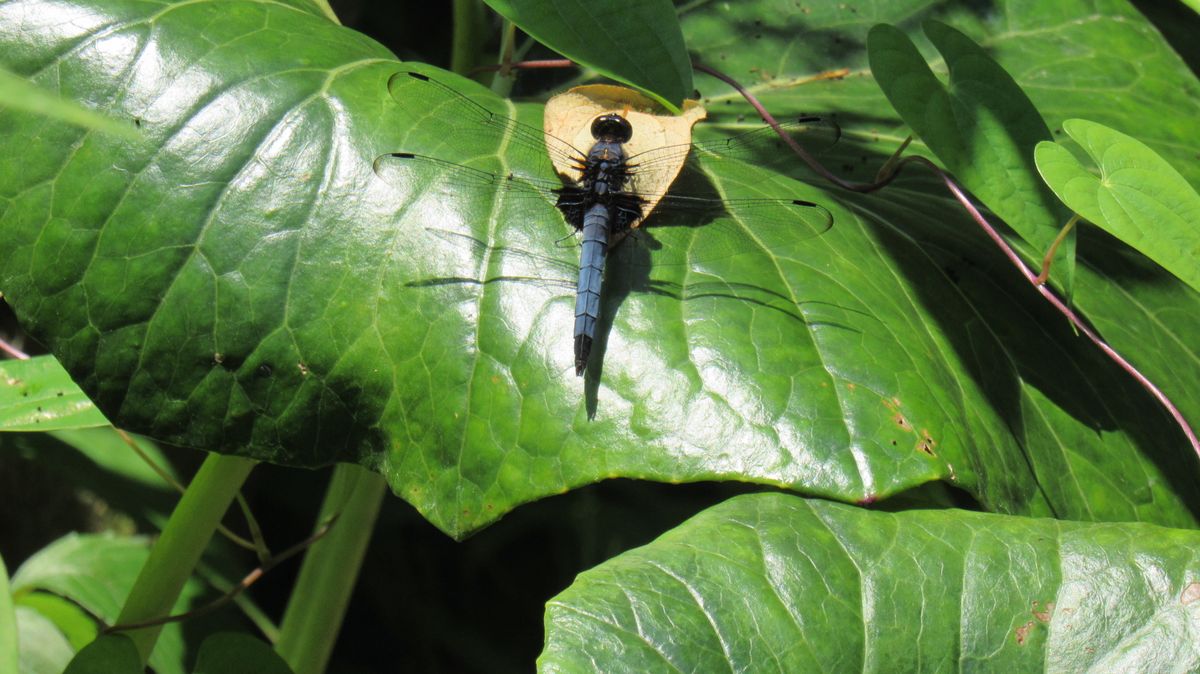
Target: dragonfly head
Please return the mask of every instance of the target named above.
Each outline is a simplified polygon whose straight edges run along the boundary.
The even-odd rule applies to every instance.
[[[629,122],[621,115],[614,113],[608,113],[598,117],[592,122],[591,133],[596,140],[617,143],[624,143],[629,141],[632,136],[632,128]]]

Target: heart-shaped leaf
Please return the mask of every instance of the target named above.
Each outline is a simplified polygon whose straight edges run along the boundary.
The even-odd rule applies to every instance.
[[[981,48],[962,33],[938,21],[927,21],[924,32],[943,55],[949,69],[949,83],[944,85],[935,75],[910,39],[896,27],[879,25],[870,30],[868,50],[872,73],[894,107],[915,132],[960,181],[1040,252],[1046,252],[1069,217],[1032,171],[1034,146],[1052,135],[1035,107],[1010,75]],[[1073,287],[1074,236],[1067,238],[1060,249],[1070,273],[1063,275],[1066,288]]]
[[[1068,207],[1157,262],[1195,289],[1200,291],[1200,194],[1169,164],[1150,148],[1134,138],[1092,122],[1075,119],[1063,122],[1063,128],[1099,166],[1100,175],[1092,174],[1066,147],[1050,142],[1038,143],[1035,155],[1038,168],[1047,184]]]
[[[542,672],[669,671],[937,671],[982,668],[998,671],[1192,671],[1200,664],[1200,533],[1135,524],[1087,524],[946,510],[885,513],[779,494],[736,497],[699,515],[645,547],[632,550],[579,575],[574,584],[547,604],[545,648],[538,664]]]

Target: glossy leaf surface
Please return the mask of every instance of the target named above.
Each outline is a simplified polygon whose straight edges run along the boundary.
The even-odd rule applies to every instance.
[[[354,460],[382,473],[395,490],[446,532],[462,536],[527,501],[616,475],[670,481],[729,479],[773,484],[849,501],[878,499],[936,479],[956,484],[993,510],[1092,519],[1146,520],[1181,526],[1195,524],[1195,463],[1156,405],[1050,313],[930,182],[908,177],[880,196],[847,198],[780,175],[778,157],[763,157],[769,168],[703,157],[686,179],[718,195],[808,199],[828,208],[835,222],[830,232],[762,235],[753,218],[728,217],[693,228],[664,215],[646,229],[659,244],[650,270],[611,266],[604,312],[610,319],[597,376],[579,380],[571,372],[572,250],[553,244],[569,232],[554,208],[467,190],[428,170],[391,183],[374,172],[373,161],[385,152],[417,152],[499,173],[554,179],[547,159],[518,153],[512,140],[452,132],[445,95],[412,84],[389,93],[387,80],[404,68],[378,45],[297,5],[195,2],[164,5],[11,0],[0,5],[0,55],[6,66],[115,116],[139,119],[148,143],[129,144],[9,112],[0,117],[0,142],[23,147],[20,160],[0,154],[0,286],[28,330],[50,347],[115,423],[171,442],[295,466]],[[1200,410],[1200,376],[1187,378],[1200,301],[1151,275],[1113,285],[1124,251],[1098,240],[1078,300],[1097,324],[1151,331],[1156,345],[1129,339],[1131,355],[1173,374],[1168,389],[1193,419]],[[892,150],[871,143],[867,129],[899,125],[873,83],[861,77],[820,84],[806,108],[836,99],[853,134],[835,150],[835,161],[864,167]],[[800,45],[803,31],[764,29],[762,42],[738,41],[735,4],[696,8],[685,22],[698,44],[720,42],[732,68],[760,56],[767,40],[796,40],[782,65],[807,74],[826,35]],[[869,26],[905,11],[931,13],[926,3],[859,9],[853,17],[829,2],[803,18],[860,46]],[[452,75],[424,70],[495,111],[540,127],[538,107],[511,105]],[[973,22],[973,30],[1013,36],[1021,64],[1053,62],[1062,55],[1054,43],[1021,38],[1016,28]],[[709,262],[705,254],[718,246],[708,225],[755,238],[740,256]],[[1108,9],[1109,42],[1145,38],[1144,25]],[[1088,7],[1033,11],[1070,36]],[[867,64],[861,46],[819,55],[821,67]],[[1150,41],[1146,67],[1163,73],[1161,43]],[[802,87],[782,87],[767,98],[786,106]],[[752,10],[775,21],[798,19],[763,5]],[[431,227],[465,236],[428,240]],[[1186,70],[1167,73],[1190,86]]]
[[[119,122],[81,106],[48,93],[24,79],[0,68],[0,105],[10,108],[60,119],[79,126],[122,136],[131,140],[137,140],[140,136],[135,132],[133,124]]]
[[[1037,166],[1047,184],[1068,207],[1154,260],[1196,290],[1200,290],[1200,194],[1169,164],[1156,153],[1137,139],[1085,120],[1075,119],[1064,122],[1063,128],[1099,166],[1099,175],[1092,173],[1064,146],[1048,142],[1038,144],[1036,152]]]
[[[953,510],[886,513],[780,494],[741,496],[702,513],[648,545],[623,554],[579,576],[574,584],[547,604],[545,649],[538,663],[541,672],[668,671],[840,672],[847,671],[1192,671],[1200,664],[1200,533],[1138,524],[1091,524],[992,515]]]
[[[25,360],[0,361],[0,431],[52,431],[107,426],[108,422],[55,359],[49,355]]]
[[[666,0],[486,0],[488,5],[530,35],[574,62],[615,80],[646,91],[673,110],[677,110],[693,90],[691,64],[672,4]]]

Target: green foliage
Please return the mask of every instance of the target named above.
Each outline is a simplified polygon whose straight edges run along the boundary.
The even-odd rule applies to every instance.
[[[351,459],[373,468],[444,531],[462,537],[521,503],[615,475],[670,481],[729,479],[767,483],[847,501],[881,499],[933,480],[951,481],[994,511],[1191,525],[1195,487],[1176,479],[1193,468],[1155,402],[1073,334],[997,259],[986,241],[962,233],[974,226],[925,183],[902,182],[882,197],[852,197],[797,183],[771,171],[731,162],[702,161],[691,178],[729,195],[809,198],[830,207],[836,226],[825,235],[759,233],[751,221],[734,222],[758,238],[739,258],[704,264],[705,228],[660,226],[651,278],[622,277],[614,265],[605,314],[612,317],[599,380],[579,381],[569,373],[570,291],[511,279],[509,257],[462,250],[445,241],[417,247],[428,227],[465,231],[492,245],[510,243],[570,265],[569,253],[554,245],[565,226],[547,204],[534,229],[516,203],[455,190],[428,173],[399,186],[380,179],[370,165],[383,152],[404,150],[552,179],[545,160],[527,163],[506,143],[448,131],[444,95],[410,86],[390,97],[386,80],[401,68],[378,45],[318,17],[278,5],[240,4],[210,22],[211,5],[189,3],[160,14],[146,5],[114,3],[43,6],[36,0],[16,0],[7,7],[57,15],[80,34],[0,33],[10,67],[60,85],[70,97],[106,101],[113,115],[140,118],[149,143],[129,145],[9,112],[6,138],[28,140],[30,162],[0,164],[6,210],[0,218],[0,285],[29,330],[49,345],[88,394],[121,425],[175,443],[301,466]],[[1200,308],[1191,291],[1148,279],[1109,293],[1119,252],[1099,242],[1081,274],[1078,304],[1095,323],[1156,335],[1117,344],[1161,383],[1190,417],[1200,410],[1200,377],[1165,377],[1189,359],[1186,332]],[[204,87],[86,72],[55,40],[115,41],[118,35],[143,35],[179,69],[202,68]],[[846,14],[827,6],[807,19],[859,35],[887,14]],[[837,83],[849,130],[863,103],[882,115],[879,92],[864,93],[859,80]],[[1101,20],[1110,44],[1144,32],[1145,25],[1121,13]],[[513,108],[444,73],[439,78],[505,115]],[[889,150],[850,137],[837,151],[879,160]],[[790,80],[812,68],[806,46],[773,77]],[[142,50],[111,51],[112,73],[130,71]],[[758,53],[762,42],[724,46],[730,64]],[[1067,11],[1037,10],[1068,34],[1078,28]],[[207,26],[204,44],[228,45],[197,58],[195,24]],[[114,29],[92,34],[84,17],[110,16]],[[862,51],[838,58],[849,67],[866,66]],[[538,109],[526,106],[515,114],[536,126]],[[1154,312],[1166,302],[1182,309],[1165,320]],[[696,27],[697,46],[721,35]],[[275,48],[303,34],[302,50]],[[49,199],[50,188],[85,198]],[[1145,67],[1165,69],[1152,48]]]
[[[690,97],[693,90],[691,62],[670,0],[612,0],[599,3],[586,0],[486,0],[489,6],[541,43],[565,55],[573,61],[598,73],[650,93],[671,110],[677,111],[685,98]]]
[[[138,674],[144,671],[135,645],[129,637],[117,633],[103,636],[89,644],[76,655],[66,669],[64,674]]]
[[[25,360],[12,360],[0,362],[0,431],[49,431],[107,426],[108,422],[55,359],[49,355]]]
[[[220,633],[208,637],[201,646],[193,672],[195,674],[291,674],[292,670],[283,661],[267,644],[246,634],[238,633]]]
[[[1050,130],[1034,105],[1008,73],[981,48],[962,33],[940,22],[926,22],[924,32],[942,54],[949,72],[949,84],[942,85],[908,36],[895,27],[882,24],[871,29],[867,42],[872,74],[898,113],[952,174],[990,209],[1007,222],[1040,253],[1048,250],[1058,231],[1069,216],[1041,184],[1031,166],[1034,145],[1051,138]],[[1074,237],[1060,248],[1070,270],[1074,268]],[[1073,272],[1065,276],[1065,286],[1070,289]]]
[[[430,169],[386,181],[372,167],[384,152],[416,152],[521,179],[555,178],[545,157],[522,153],[514,140],[464,132],[445,92],[412,79],[388,91],[392,74],[418,69],[496,113],[540,127],[540,107],[503,100],[473,83],[425,65],[401,63],[376,42],[327,20],[327,7],[300,2],[148,5],[129,0],[10,0],[0,4],[0,64],[37,85],[141,127],[141,144],[15,110],[0,112],[0,287],[25,327],[114,422],[170,443],[300,467],[352,461],[375,471],[442,531],[461,538],[529,501],[608,478],[751,481],[838,500],[926,506],[933,485],[1005,517],[952,511],[887,514],[778,494],[737,500],[701,515],[653,545],[587,573],[549,609],[543,669],[868,668],[1120,669],[1132,663],[1196,666],[1195,529],[1200,510],[1196,457],[1158,403],[1052,312],[936,183],[912,170],[873,196],[835,190],[783,157],[762,157],[757,166],[700,156],[683,180],[719,195],[808,199],[829,209],[835,226],[827,233],[773,232],[735,213],[695,228],[659,215],[646,224],[654,249],[649,273],[610,264],[599,369],[583,380],[570,372],[571,253],[554,243],[568,232],[553,206],[468,190]],[[837,110],[846,139],[821,159],[842,176],[866,180],[911,130],[923,139],[913,150],[942,160],[1013,231],[1041,249],[1067,216],[1034,174],[1032,146],[1082,114],[1138,139],[1182,174],[1153,177],[1156,204],[1183,205],[1200,177],[1189,143],[1200,134],[1200,84],[1151,26],[1125,2],[1000,0],[991,8],[918,0],[868,4],[759,2],[685,4],[679,22],[691,51],[743,80],[778,114]],[[1200,418],[1200,294],[1113,238],[1086,226],[1080,233],[1073,306],[1194,420]],[[497,3],[528,32],[582,64],[675,101],[690,88],[679,45],[642,45],[647,30],[672,34],[676,23],[582,10],[565,26],[546,8],[605,9],[606,3]],[[66,615],[36,601],[15,610],[21,633],[41,635],[21,659],[47,669],[71,652]],[[711,120],[697,134],[714,138],[745,129],[751,109],[723,85],[704,80]],[[361,535],[346,562],[318,561],[300,597],[318,606],[366,543]],[[753,239],[737,257],[707,260],[722,227]],[[49,587],[24,580],[98,612],[91,586]],[[617,27],[630,42],[597,55],[585,39]],[[163,635],[156,671],[181,671],[180,654]],[[159,582],[180,555],[168,554],[147,575]],[[129,587],[102,595],[112,615]],[[43,359],[36,382],[63,381]],[[19,401],[0,384],[0,415]],[[1140,225],[1157,242],[1172,234]]]
[[[1070,208],[1160,264],[1197,291],[1200,287],[1200,194],[1170,165],[1151,149],[1134,138],[1086,120],[1066,120],[1062,127],[1099,166],[1100,175],[1093,174],[1064,146],[1049,142],[1038,143],[1035,155],[1037,166],[1047,184]]]
[[[629,671],[949,671],[1194,671],[1200,661],[1200,533],[1136,524],[1086,524],[953,511],[878,512],[780,494],[737,497],[705,512],[646,546],[626,553],[582,574],[573,586],[549,602],[546,619],[547,646],[538,664],[543,672],[602,672],[614,661]]]
[[[58,540],[25,561],[13,575],[12,590],[19,606],[23,604],[22,596],[40,591],[68,599],[108,625],[115,624],[118,613],[149,553],[150,540],[144,537],[119,537],[111,535],[82,535],[72,534]],[[184,671],[184,643],[182,626],[177,623],[165,627],[150,661],[151,667],[160,674]],[[37,613],[40,619],[53,625],[60,636],[76,632],[75,616],[56,609],[48,614]],[[198,581],[190,581],[173,609],[183,612],[204,589]],[[21,646],[22,658],[26,648],[38,648],[37,641],[46,637],[26,639],[23,635]],[[36,611],[46,605],[35,601],[25,608]],[[67,655],[74,651],[68,645]],[[54,624],[55,619],[61,619],[61,624]]]

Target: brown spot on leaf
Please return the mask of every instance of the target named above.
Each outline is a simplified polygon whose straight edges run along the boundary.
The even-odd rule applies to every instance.
[[[927,430],[922,429],[920,434],[921,438],[917,445],[918,450],[930,456],[935,456],[936,454],[934,450],[936,443],[931,437]]]
[[[1032,607],[1031,611],[1034,617],[1043,623],[1049,623],[1053,614],[1055,604],[1052,602],[1046,602],[1044,610],[1039,610],[1039,602],[1035,599],[1032,603]]]
[[[1029,633],[1034,628],[1034,622],[1031,620],[1016,628],[1015,633],[1015,639],[1018,646],[1024,645],[1028,639]]]
[[[1184,605],[1188,605],[1197,601],[1200,601],[1200,582],[1193,581],[1185,587],[1181,595],[1181,603]]]

